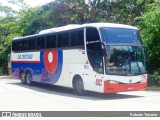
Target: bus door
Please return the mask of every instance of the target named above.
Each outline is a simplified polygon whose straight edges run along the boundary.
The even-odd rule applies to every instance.
[[[101,88],[103,84],[104,78],[104,69],[102,52],[100,42],[95,45],[94,46],[94,57],[93,70],[93,74],[95,78],[94,77],[96,87]]]
[[[101,45],[100,38],[98,32],[99,31],[95,28],[86,28],[86,47],[88,60],[90,64],[91,68],[91,73],[92,71],[90,78],[86,84],[88,84],[89,88],[88,89],[93,91],[102,92],[103,87],[104,75],[103,58]]]

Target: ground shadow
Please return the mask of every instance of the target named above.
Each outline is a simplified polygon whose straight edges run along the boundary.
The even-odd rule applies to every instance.
[[[94,100],[104,100],[125,99],[136,98],[143,97],[145,96],[133,95],[128,95],[127,93],[121,94],[123,93],[119,94],[118,93],[116,94],[105,94],[93,92],[87,91],[85,95],[86,96],[80,96],[76,95],[73,91],[73,89],[63,87],[52,85],[39,83],[35,83],[31,86],[24,85],[19,82],[14,82],[16,83],[11,82],[13,83],[7,83],[10,84],[22,87],[24,87],[28,89],[32,89],[32,90],[45,93],[49,94],[53,94],[63,96],[72,97],[81,99]]]

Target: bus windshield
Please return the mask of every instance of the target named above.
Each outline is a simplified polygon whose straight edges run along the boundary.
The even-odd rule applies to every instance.
[[[144,47],[134,46],[113,46],[107,45],[106,48],[106,55],[105,59],[106,63],[106,74],[123,75],[133,75],[146,73],[146,63],[145,51]]]
[[[103,42],[105,42],[109,44],[142,44],[142,41],[140,37],[139,32],[137,29],[133,29],[119,28],[101,28]]]

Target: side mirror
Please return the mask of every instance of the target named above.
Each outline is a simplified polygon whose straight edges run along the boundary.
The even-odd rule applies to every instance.
[[[101,42],[102,53],[105,57],[107,55],[106,52],[106,46],[105,48],[106,44],[105,42]]]
[[[106,43],[105,42],[101,42],[101,45],[102,49],[105,49]]]

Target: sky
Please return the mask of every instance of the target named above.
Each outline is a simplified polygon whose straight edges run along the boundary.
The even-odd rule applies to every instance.
[[[23,0],[31,7],[33,7],[43,5],[52,1],[55,1],[53,0]],[[16,10],[17,10],[19,9],[20,8],[15,5],[12,5],[6,1],[9,1],[7,0],[0,0],[0,4],[11,7]]]

